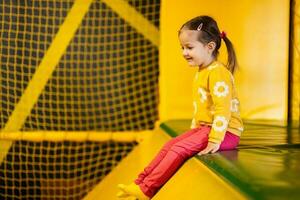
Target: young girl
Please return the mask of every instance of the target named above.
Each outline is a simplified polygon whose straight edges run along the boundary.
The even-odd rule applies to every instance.
[[[191,129],[166,143],[154,159],[144,170],[132,184],[128,185],[118,184],[120,191],[117,196],[121,198],[134,197],[141,199],[151,199],[158,191],[172,176],[186,160],[197,154],[201,155],[209,153],[214,153],[220,150],[231,150],[236,148],[239,142],[239,138],[243,129],[243,125],[239,113],[239,101],[237,97],[234,85],[233,73],[237,65],[236,56],[232,44],[224,32],[220,32],[215,20],[208,16],[198,16],[185,23],[179,30],[179,40],[182,47],[183,56],[191,66],[197,66],[198,70],[195,76],[193,84],[193,96],[194,114]],[[228,62],[226,66],[217,61],[218,51],[221,45],[221,39],[225,42],[228,54]]]

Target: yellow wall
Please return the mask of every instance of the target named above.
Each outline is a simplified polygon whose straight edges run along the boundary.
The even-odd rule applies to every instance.
[[[292,97],[291,112],[291,116],[294,128],[295,127],[299,127],[300,109],[299,107],[300,103],[300,0],[295,0],[294,11],[293,16],[294,14],[294,23],[293,21],[294,29],[293,47],[292,51],[293,55],[292,68],[293,66],[292,72],[293,70],[292,79]]]
[[[177,35],[179,27],[189,19],[198,15],[209,15],[215,18],[219,25],[220,29],[225,31],[235,46],[240,66],[239,70],[235,73],[237,88],[241,102],[242,117],[246,119],[265,119],[286,120],[287,116],[287,98],[288,64],[289,0],[229,0],[225,1],[217,0],[181,0],[173,1],[162,0],[161,15],[160,77],[160,117],[162,121],[169,119],[188,118],[192,118],[192,106],[191,87],[192,81],[196,68],[190,68],[182,57]],[[222,42],[221,55],[221,61],[227,58],[225,44]]]

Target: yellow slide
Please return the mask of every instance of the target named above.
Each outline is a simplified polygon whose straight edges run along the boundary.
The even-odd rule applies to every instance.
[[[219,199],[228,199],[232,200],[237,199],[245,199],[245,198],[211,171],[198,160],[194,158],[192,158],[185,163],[180,169],[166,184],[156,195],[153,199],[156,200],[164,200],[169,199],[180,200]],[[138,174],[151,160],[156,154],[165,142],[169,140],[171,137],[159,129],[154,131],[148,136],[125,158],[121,161],[119,165],[98,184],[85,198],[85,200],[95,200],[93,199],[109,200],[118,199],[116,195],[118,191],[117,184],[122,183],[127,184],[132,183]]]

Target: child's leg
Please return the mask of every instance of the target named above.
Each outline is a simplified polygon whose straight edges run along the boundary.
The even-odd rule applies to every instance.
[[[192,129],[170,140],[164,145],[160,151],[156,156],[150,163],[147,167],[145,167],[144,171],[139,174],[137,179],[134,181],[136,184],[140,184],[148,174],[150,174],[154,168],[158,165],[165,156],[169,150],[172,146],[172,145],[181,140],[185,138],[190,136],[192,134],[201,129],[201,127],[199,128]]]
[[[208,135],[210,131],[210,127],[205,126],[195,131],[191,132],[185,136],[178,138],[175,143],[173,142],[171,148],[169,145],[169,149],[165,155],[156,166],[144,179],[142,183],[138,184],[143,192],[149,197],[153,197],[156,193],[169,179],[178,169],[185,161],[196,154],[202,150],[207,146],[208,140]],[[220,150],[226,150],[235,149],[239,142],[239,137],[227,131],[225,135],[224,139],[220,146]]]
[[[139,185],[142,191],[149,197],[153,197],[155,194],[169,179],[186,160],[205,148],[208,142],[208,135],[211,128],[204,126],[196,131],[192,132],[184,137],[182,137],[173,144],[169,149],[165,155],[160,161],[157,165],[144,179]]]
[[[238,146],[240,138],[240,137],[233,134],[228,131],[227,131],[225,135],[224,139],[220,146],[220,151],[225,150],[230,150],[234,149]]]

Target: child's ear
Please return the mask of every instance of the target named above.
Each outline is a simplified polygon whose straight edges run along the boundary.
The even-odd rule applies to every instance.
[[[211,52],[213,52],[216,47],[216,43],[212,41],[208,43],[207,46],[208,50]]]

